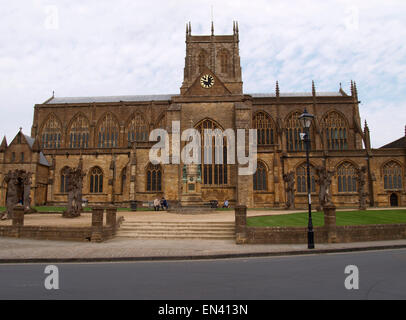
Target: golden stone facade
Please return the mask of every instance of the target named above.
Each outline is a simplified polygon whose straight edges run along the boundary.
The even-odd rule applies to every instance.
[[[67,200],[64,176],[67,167],[76,167],[81,157],[85,173],[83,195],[90,203],[113,203],[127,207],[132,200],[142,204],[164,195],[171,205],[180,203],[187,192],[183,164],[152,165],[149,160],[149,150],[156,142],[148,141],[149,133],[156,128],[164,128],[171,135],[172,121],[180,121],[180,129],[211,127],[222,129],[258,129],[258,172],[253,176],[237,175],[238,165],[202,165],[199,169],[201,177],[197,184],[203,204],[215,199],[220,203],[227,199],[233,205],[238,203],[253,207],[284,207],[286,200],[284,174],[294,171],[296,184],[295,207],[302,208],[307,206],[306,186],[302,185],[305,156],[298,116],[306,109],[315,116],[311,129],[311,144],[310,161],[312,166],[324,165],[330,170],[335,170],[331,188],[333,202],[339,207],[355,207],[358,203],[354,173],[358,167],[367,166],[369,205],[374,206],[406,205],[405,181],[406,163],[406,137],[381,149],[371,149],[368,126],[361,127],[356,83],[352,82],[348,94],[340,87],[337,92],[317,92],[314,83],[309,93],[281,93],[277,82],[274,93],[260,94],[244,94],[240,63],[238,26],[235,22],[232,35],[194,36],[187,24],[184,77],[179,94],[144,96],[116,96],[67,98],[53,97],[35,106],[31,137],[24,136],[21,131],[10,144],[4,139],[0,147],[0,206],[5,204],[7,187],[3,181],[5,173],[15,168],[22,168],[33,173],[32,204],[65,204]],[[200,82],[203,75],[210,75],[214,82],[205,88]],[[317,204],[318,185],[312,185],[313,202]]]

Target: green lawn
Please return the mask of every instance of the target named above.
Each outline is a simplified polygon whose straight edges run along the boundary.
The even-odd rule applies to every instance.
[[[336,211],[336,224],[340,226],[349,225],[385,224],[402,223],[406,223],[406,210],[373,210],[368,211]],[[254,226],[263,227],[268,226],[305,227],[308,223],[308,212],[303,213],[296,213],[281,215],[251,217],[247,219],[247,226]],[[322,212],[313,212],[312,214],[313,226],[324,226],[324,217]]]

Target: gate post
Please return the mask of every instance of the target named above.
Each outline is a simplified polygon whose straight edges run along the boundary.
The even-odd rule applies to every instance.
[[[324,227],[326,231],[327,235],[327,242],[330,243],[335,243],[337,242],[336,221],[336,207],[333,205],[326,205],[323,207],[324,215]]]
[[[102,207],[93,207],[92,210],[92,227],[91,242],[102,242],[103,240],[103,222],[104,208]]]
[[[238,244],[243,244],[247,242],[246,227],[247,221],[246,223],[247,210],[247,206],[243,205],[239,205],[235,207],[235,222],[236,242]]]

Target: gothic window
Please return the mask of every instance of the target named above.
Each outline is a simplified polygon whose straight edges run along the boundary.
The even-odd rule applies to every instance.
[[[228,182],[228,177],[227,154],[227,140],[224,136],[223,141],[223,164],[215,164],[215,137],[212,138],[212,164],[204,164],[204,150],[206,147],[204,143],[204,129],[211,129],[213,130],[218,129],[222,130],[222,128],[213,121],[209,119],[205,119],[198,124],[195,129],[199,131],[201,136],[202,154],[201,153],[202,165],[202,181],[204,185],[226,185]]]
[[[82,115],[77,115],[74,119],[71,125],[70,129],[68,133],[69,143],[69,147],[72,148],[88,148],[89,146],[89,123],[87,119]]]
[[[137,141],[147,141],[148,139],[148,127],[147,125],[140,114],[136,113],[132,118],[128,125],[127,130],[127,140],[128,142]]]
[[[207,55],[205,51],[203,50],[199,53],[198,60],[199,72],[202,72],[203,70],[207,64]]]
[[[329,150],[344,150],[348,149],[348,142],[347,138],[348,134],[348,128],[346,120],[337,112],[333,111],[327,114],[323,119],[321,123],[322,130],[325,141]]]
[[[220,63],[220,67],[221,73],[225,73],[225,74],[229,73],[229,55],[227,50],[223,49],[224,50],[221,50],[219,55]]]
[[[402,189],[402,171],[401,166],[397,163],[393,161],[391,161],[386,164],[385,164],[383,168],[384,188],[385,190]]]
[[[274,137],[275,133],[275,127],[274,123],[269,115],[263,112],[258,112],[255,116],[253,120],[254,128],[257,129],[257,141],[258,145],[270,145],[275,143]]]
[[[297,186],[296,191],[299,193],[307,193],[307,165],[304,163],[296,169],[296,180]],[[312,193],[316,192],[315,174],[313,166],[310,166],[310,179],[311,191]]]
[[[154,165],[150,162],[147,169],[147,191],[149,191],[153,192],[162,191],[162,173],[161,166],[159,165]]]
[[[348,162],[343,162],[337,169],[338,192],[356,192],[357,190],[357,176],[355,167],[350,163]]]
[[[69,167],[64,167],[61,172],[60,188],[60,192],[63,193],[67,193],[68,191],[68,173]]]
[[[102,170],[98,167],[96,167],[91,170],[90,179],[90,193],[102,193],[103,191],[103,174]]]
[[[109,113],[104,116],[104,117],[99,126],[98,131],[98,147],[101,148],[110,148],[117,147],[118,145],[119,130],[119,126],[113,115]]]
[[[286,122],[286,134],[287,150],[292,152],[299,151],[305,151],[305,143],[301,138],[299,134],[305,132],[301,125],[299,119],[300,113],[297,111],[290,115]],[[311,149],[314,145],[313,127],[310,128]]]
[[[57,149],[61,147],[61,132],[62,132],[60,123],[52,113],[50,116],[43,127],[41,136],[42,140],[42,148],[47,149]]]
[[[155,128],[160,129],[166,129],[166,118],[164,113],[163,115],[159,117],[159,119],[156,123]]]
[[[257,169],[254,175],[253,176],[253,187],[255,191],[266,191],[267,189],[267,171],[265,166],[262,162],[258,162],[257,165]]]

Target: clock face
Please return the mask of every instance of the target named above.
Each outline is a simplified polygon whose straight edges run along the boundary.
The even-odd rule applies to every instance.
[[[214,79],[212,75],[206,74],[207,75],[203,75],[200,80],[201,86],[204,88],[211,88],[214,84]]]

